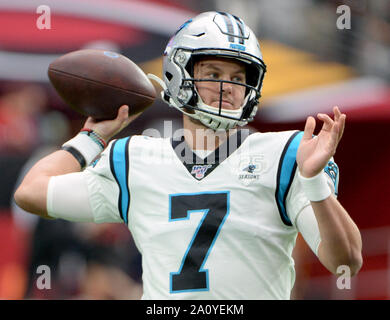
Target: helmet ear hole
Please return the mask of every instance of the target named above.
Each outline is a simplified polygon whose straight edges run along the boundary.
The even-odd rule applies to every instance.
[[[241,119],[246,119],[250,117],[254,108],[258,105],[258,101],[257,98],[252,98],[252,99],[248,101],[247,106],[245,107],[241,116]]]
[[[186,67],[185,65],[185,70],[187,71],[190,76],[190,77],[194,77],[194,66],[196,62],[197,58],[194,54],[189,60],[187,63]]]
[[[195,85],[193,85],[193,90],[192,88],[193,93],[191,98],[189,102],[187,103],[191,106],[196,106],[199,100],[198,97],[198,95],[195,89]]]
[[[165,75],[169,82],[173,77],[173,75],[169,72],[165,72]]]

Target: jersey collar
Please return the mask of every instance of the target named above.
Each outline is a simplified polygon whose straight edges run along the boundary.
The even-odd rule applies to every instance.
[[[237,130],[237,132],[228,137],[226,141],[217,148],[204,159],[200,158],[190,147],[185,140],[184,135],[182,135],[177,138],[172,137],[170,140],[173,149],[179,159],[192,176],[197,180],[201,180],[211,173],[214,169],[240,147],[243,142],[250,134],[249,130]]]

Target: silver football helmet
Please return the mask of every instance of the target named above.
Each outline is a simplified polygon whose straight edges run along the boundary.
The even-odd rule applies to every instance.
[[[253,120],[256,113],[266,67],[263,61],[259,44],[255,35],[249,27],[239,18],[228,13],[220,12],[205,12],[186,22],[179,28],[170,40],[164,52],[163,65],[163,81],[154,75],[149,75],[151,79],[157,80],[164,89],[161,93],[162,98],[166,103],[193,118],[198,120],[206,126],[214,130],[221,129],[228,130],[238,125],[242,126]],[[224,80],[194,79],[194,64],[197,59],[206,56],[236,59],[246,65],[246,84]],[[221,93],[224,83],[232,83],[246,87],[244,102],[239,109],[233,110],[222,109],[222,94],[220,100],[219,107],[215,107],[205,104],[197,91],[195,81],[210,81],[219,82]]]

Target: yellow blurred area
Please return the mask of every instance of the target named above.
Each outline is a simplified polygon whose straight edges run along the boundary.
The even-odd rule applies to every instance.
[[[352,78],[356,75],[353,69],[340,63],[321,61],[314,55],[298,49],[276,42],[268,40],[261,41],[261,46],[264,60],[267,66],[267,71],[262,92],[262,101],[280,95],[313,87],[330,84]],[[146,62],[140,65],[146,74],[152,73],[162,78],[162,57]]]
[[[264,99],[291,92],[318,86],[325,85],[345,80],[354,77],[355,73],[352,68],[335,62],[319,61],[315,55],[272,41],[264,41],[262,47],[263,57],[267,65],[267,72],[263,88],[262,95]]]

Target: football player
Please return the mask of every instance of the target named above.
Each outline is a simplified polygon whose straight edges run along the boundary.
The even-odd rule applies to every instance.
[[[107,142],[133,120],[128,115],[128,106],[121,107],[115,120],[97,122],[88,117],[82,131],[57,151],[41,160],[33,167],[15,193],[16,202],[26,210],[44,217],[66,219],[71,221],[118,222],[127,225],[142,256],[144,299],[289,299],[295,276],[292,252],[299,231],[325,267],[335,275],[340,264],[348,266],[354,276],[362,265],[361,238],[358,228],[337,199],[338,168],[332,159],[343,133],[346,116],[335,106],[333,119],[324,113],[317,116],[324,123],[318,135],[314,137],[315,119],[308,116],[304,131],[252,133],[240,128],[254,119],[266,69],[256,36],[240,18],[224,12],[205,12],[184,23],[170,40],[164,53],[163,80],[149,76],[163,85],[162,100],[183,113],[183,132],[170,138],[155,138],[139,135]]]

